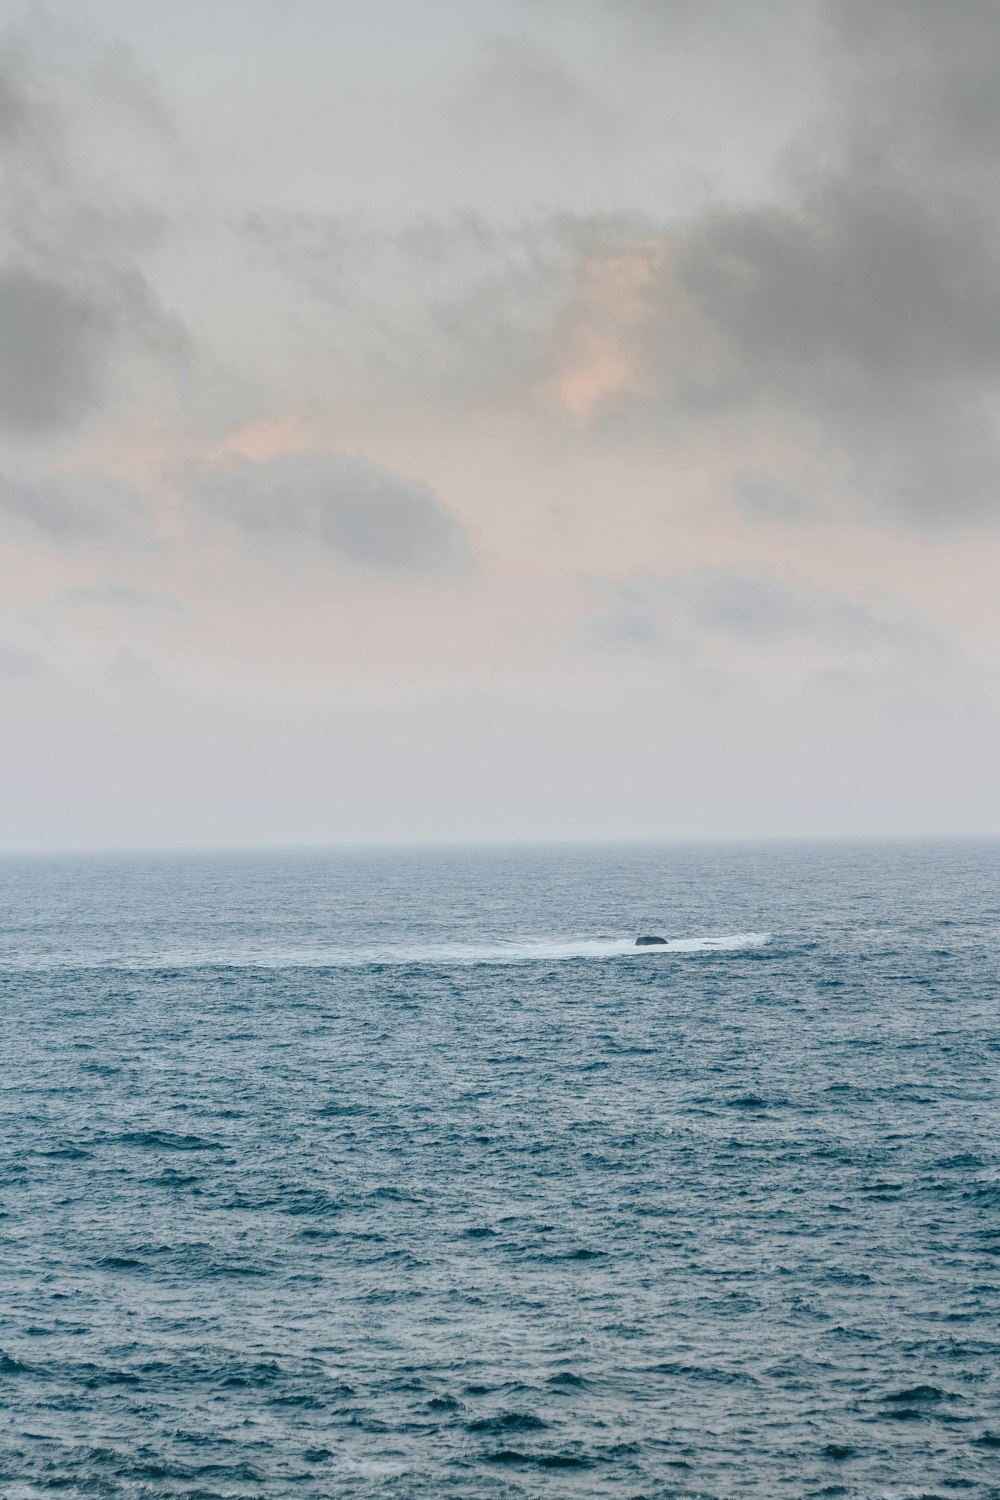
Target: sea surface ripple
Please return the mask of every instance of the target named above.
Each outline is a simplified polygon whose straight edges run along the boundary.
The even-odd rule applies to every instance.
[[[8,1500],[47,1495],[213,1500],[343,1497],[600,1497],[605,1500],[842,1496],[852,1500],[1000,1496],[1000,903],[997,844],[987,842],[8,857],[0,865],[0,1032],[4,1118],[0,1149],[0,1493]],[[638,932],[663,933],[670,948],[634,950]]]

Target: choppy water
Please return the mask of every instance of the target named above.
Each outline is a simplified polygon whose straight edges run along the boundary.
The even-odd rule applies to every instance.
[[[4,1112],[0,1154],[0,1490],[3,1496],[357,1497],[1000,1496],[999,846],[931,845],[6,859],[0,866],[0,1039]],[[663,932],[672,949],[633,950],[641,931]]]

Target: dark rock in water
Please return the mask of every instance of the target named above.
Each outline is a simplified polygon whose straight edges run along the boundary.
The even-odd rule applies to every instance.
[[[643,946],[666,945],[667,939],[659,936],[651,935],[644,935],[637,938],[634,946]]]

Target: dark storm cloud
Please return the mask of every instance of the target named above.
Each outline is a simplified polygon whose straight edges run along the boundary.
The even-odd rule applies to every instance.
[[[329,558],[354,571],[414,578],[458,576],[472,565],[469,545],[461,524],[429,487],[400,477],[363,460],[321,453],[303,453],[257,462],[246,459],[233,460],[193,480],[189,491],[197,502],[255,544],[301,559]]]

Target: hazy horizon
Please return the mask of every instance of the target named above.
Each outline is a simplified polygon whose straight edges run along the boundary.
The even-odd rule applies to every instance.
[[[917,832],[896,833],[842,833],[750,834],[735,836],[706,835],[671,838],[598,838],[459,840],[286,843],[202,844],[193,843],[0,846],[0,859],[38,856],[169,855],[248,855],[385,853],[484,853],[510,851],[549,853],[568,851],[686,850],[698,847],[724,849],[744,847],[779,848],[843,846],[921,846],[941,844],[970,845],[1000,843],[1000,832],[990,831],[977,833]]]

